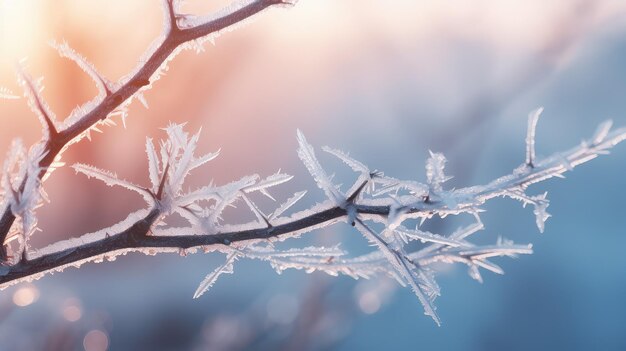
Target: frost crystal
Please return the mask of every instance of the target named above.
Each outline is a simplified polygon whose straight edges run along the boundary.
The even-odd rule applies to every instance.
[[[541,107],[529,113],[528,122],[528,127],[526,141],[526,165],[533,167],[535,158],[535,142],[536,126],[541,113],[543,112],[543,108]]]
[[[287,200],[269,216],[271,220],[271,218],[276,218],[278,217],[298,202],[305,194],[306,196],[307,191],[299,191],[301,192],[297,192],[291,197]]]
[[[319,188],[323,190],[328,198],[336,204],[338,205],[343,203],[344,197],[335,186],[319,163],[316,157],[312,146],[307,141],[305,137],[299,129],[297,132],[297,137],[299,145],[298,151],[298,155],[316,182]]]
[[[428,183],[435,192],[442,192],[442,183],[452,178],[444,174],[446,159],[444,155],[440,153],[434,153],[430,150],[430,156],[426,163],[426,174]]]
[[[193,297],[194,299],[198,298],[214,285],[218,278],[223,274],[230,274],[234,273],[233,264],[237,257],[237,253],[233,252],[227,256],[226,261],[212,272],[206,276],[200,284],[195,292]]]
[[[15,95],[12,91],[4,87],[0,86],[0,99],[19,99],[19,96]]]
[[[46,136],[49,138],[52,134],[57,132],[56,121],[55,116],[41,94],[43,90],[42,78],[34,80],[27,74],[23,70],[21,66],[18,66],[17,71],[19,78],[18,82],[24,91],[24,96],[27,98],[28,104],[31,109],[39,118]]]

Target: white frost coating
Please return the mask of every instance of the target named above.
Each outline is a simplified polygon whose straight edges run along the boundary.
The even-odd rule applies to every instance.
[[[451,238],[449,238],[436,234],[431,233],[426,231],[416,230],[410,230],[402,226],[394,229],[394,232],[398,233],[401,236],[405,243],[407,243],[411,240],[418,240],[424,243],[428,242],[446,245],[453,247],[461,246],[462,243]]]
[[[299,144],[298,155],[301,160],[309,172],[316,182],[319,188],[323,190],[328,198],[336,204],[339,205],[343,203],[345,196],[343,196],[335,186],[319,163],[316,157],[312,146],[307,141],[305,137],[300,130],[297,130],[297,139]]]
[[[512,256],[520,254],[532,254],[532,245],[523,245],[503,244],[505,243],[492,246],[484,246],[476,248],[471,249],[467,249],[463,251],[458,251],[459,255],[464,256],[468,256],[479,259],[492,257],[497,256]]]
[[[233,191],[239,191],[241,187],[253,184],[259,176],[253,176],[245,180],[244,184],[237,183],[236,190],[233,185],[222,187],[208,186],[186,194],[182,190],[184,182],[188,174],[194,169],[205,164],[216,157],[218,153],[207,154],[197,158],[194,155],[200,132],[196,133],[191,138],[183,129],[183,125],[171,124],[165,129],[168,138],[161,143],[160,153],[157,152],[153,142],[149,137],[146,141],[146,153],[148,160],[148,172],[151,185],[146,188],[121,179],[113,172],[98,169],[92,166],[77,164],[73,166],[76,171],[100,180],[111,186],[121,186],[141,194],[148,205],[153,206],[158,200],[158,206],[162,213],[169,214],[173,211],[179,212],[187,218],[189,216],[196,217],[193,211],[194,202],[201,200],[222,200]],[[186,207],[183,212],[180,207]]]
[[[12,143],[11,147],[3,166],[1,182],[1,191],[3,206],[8,206],[17,219],[16,223],[8,233],[5,239],[5,244],[17,239],[18,245],[17,252],[11,254],[17,263],[22,252],[28,251],[28,239],[37,229],[37,218],[34,211],[42,205],[42,200],[46,198],[45,193],[41,187],[38,175],[41,170],[39,166],[41,159],[45,156],[46,152],[42,143],[35,144],[27,154],[20,139],[16,139]],[[10,254],[13,249],[9,248]]]
[[[596,130],[591,140],[593,145],[598,144],[599,144],[604,141],[610,131],[613,124],[613,120],[607,120],[600,124]]]
[[[7,88],[0,86],[0,99],[19,99],[19,96],[15,95],[12,91]]]
[[[151,182],[151,189],[153,193],[157,193],[160,183],[160,178],[159,180],[160,172],[160,165],[156,150],[153,143],[151,138],[146,138],[146,153],[148,158],[148,162],[149,178]]]
[[[369,168],[364,164],[352,158],[346,153],[340,150],[331,148],[327,146],[323,146],[322,150],[338,158],[356,172],[364,174],[369,174],[370,172]]]
[[[254,214],[257,218],[259,224],[264,224],[264,222],[267,226],[271,226],[270,225],[268,218],[265,214],[263,214],[261,210],[244,194],[242,197],[250,209]]]
[[[278,217],[274,217],[273,222],[274,225],[280,225],[303,219],[311,216],[315,214],[335,207],[334,203],[329,200],[324,201],[313,205],[306,209],[293,213],[288,216]]]
[[[164,19],[163,23],[162,32],[149,46],[139,59],[137,65],[126,75],[113,84],[116,88],[125,85],[139,73],[146,68],[146,64],[153,55],[162,47],[167,46],[166,41],[170,35],[172,23],[169,22],[170,15],[167,0],[163,0],[162,3]],[[175,46],[171,53],[162,61],[149,78],[147,84],[141,86],[135,94],[124,102],[116,113],[120,115],[125,127],[125,122],[127,115],[127,108],[133,98],[137,98],[147,109],[147,103],[143,97],[143,93],[149,90],[153,87],[155,82],[159,80],[169,69],[168,65],[180,52],[186,48],[186,44]],[[177,11],[179,7],[179,1],[173,1],[173,10]],[[171,42],[169,45],[173,45]]]
[[[354,183],[354,187],[347,193],[351,193],[357,189],[363,181],[367,181],[364,191],[366,193],[371,193],[375,191],[375,186],[376,182],[373,180],[376,178],[380,178],[385,175],[381,172],[376,170],[372,171],[363,163],[354,159],[349,156],[349,154],[337,149],[334,149],[327,146],[323,146],[322,150],[338,158],[356,172],[360,174],[360,180]]]
[[[269,216],[269,219],[277,218],[278,217],[298,202],[305,194],[306,196],[307,191],[299,191],[301,192],[297,192],[291,197],[287,200]]]
[[[125,219],[111,226],[95,232],[84,234],[76,238],[73,238],[56,242],[43,248],[33,251],[30,257],[35,258],[63,251],[64,250],[72,248],[77,248],[82,245],[88,244],[105,238],[108,236],[113,236],[126,230],[134,224],[147,216],[149,211],[145,209],[141,209],[128,215]]]
[[[270,246],[250,245],[240,251],[245,252],[247,256],[260,259],[285,258],[302,258],[304,257],[331,258],[347,255],[346,251],[340,249],[340,245],[336,245],[332,247],[316,247],[312,246],[303,248],[295,248],[284,250],[278,250]]]
[[[142,105],[145,109],[149,109],[149,106],[146,98],[143,91],[142,91],[134,94],[134,98],[138,100]]]
[[[75,165],[77,171],[104,181],[110,185],[122,186],[154,199],[149,208],[135,213],[111,228],[55,244],[33,253],[36,257],[71,250],[122,232],[145,217],[155,206],[161,215],[151,230],[151,235],[172,237],[171,242],[176,244],[177,236],[222,234],[222,244],[200,247],[204,252],[219,251],[227,254],[226,262],[205,278],[193,297],[198,297],[216,281],[221,274],[232,272],[232,264],[238,258],[265,260],[278,272],[291,268],[307,272],[320,271],[332,275],[344,274],[354,278],[367,278],[380,274],[387,274],[404,286],[410,286],[422,304],[426,313],[439,323],[433,300],[441,293],[434,276],[439,263],[460,263],[467,266],[470,277],[482,282],[481,268],[497,274],[503,274],[502,268],[488,260],[493,257],[511,257],[532,253],[532,246],[516,244],[499,238],[495,244],[477,245],[470,242],[470,236],[485,228],[479,217],[483,203],[492,198],[502,196],[512,198],[533,206],[538,228],[543,231],[549,203],[545,194],[529,195],[525,192],[531,184],[557,176],[608,151],[612,146],[626,139],[626,129],[610,130],[610,123],[604,122],[591,139],[568,151],[542,159],[530,156],[531,164],[524,163],[510,174],[483,185],[443,191],[441,184],[449,179],[444,173],[445,157],[432,153],[426,164],[427,185],[411,180],[399,180],[369,170],[365,165],[334,149],[324,148],[359,173],[346,198],[332,182],[317,160],[312,146],[307,143],[302,133],[298,132],[299,156],[328,199],[307,209],[285,217],[280,216],[303,197],[306,192],[298,192],[267,216],[251,200],[247,194],[257,191],[269,196],[266,190],[290,180],[291,176],[278,172],[265,178],[253,174],[222,186],[207,185],[195,190],[184,191],[184,181],[189,171],[213,159],[218,153],[194,157],[200,133],[189,136],[179,124],[166,127],[167,139],[159,143],[159,153],[151,139],[146,141],[150,186],[145,188],[119,179],[114,173],[83,165]],[[333,225],[340,222],[353,224],[376,249],[364,255],[351,257],[337,246],[327,248],[277,249],[272,243],[298,237],[304,233]],[[10,201],[20,213],[23,202],[12,195],[21,179],[38,170],[28,170],[26,159],[37,160],[45,154],[35,147],[27,155],[20,143],[16,142],[3,167],[2,192],[4,201]],[[407,220],[415,218],[424,221],[435,216],[441,216],[470,214],[476,222],[446,235],[407,228]],[[115,259],[117,255],[135,251],[150,254],[173,251],[185,256],[196,249],[162,248],[135,248],[108,253],[52,269],[57,271],[84,263]],[[223,223],[222,212],[242,199],[258,219],[247,223]],[[171,213],[178,213],[190,222],[187,227],[171,227],[167,221]],[[238,241],[237,234],[256,229],[252,239]],[[369,183],[381,186],[375,191],[363,191]],[[534,136],[535,119],[529,118],[529,128]],[[380,233],[372,229],[375,222],[385,227]],[[18,233],[12,235],[21,245],[25,242]],[[418,248],[407,243],[418,240],[422,243]],[[39,274],[18,281],[39,278]],[[26,191],[35,198],[41,195]],[[528,149],[534,156],[534,146]],[[0,274],[9,274],[5,268]]]
[[[62,272],[67,268],[80,268],[83,264],[92,262],[95,263],[101,263],[105,261],[115,261],[119,256],[134,252],[142,253],[146,255],[154,255],[158,253],[176,253],[180,251],[178,248],[160,248],[156,249],[150,248],[130,248],[128,249],[122,249],[109,252],[99,255],[80,260],[67,264],[55,267],[48,271],[34,274],[21,278],[9,281],[0,285],[0,290],[6,289],[8,287],[21,283],[34,281],[40,279],[46,274],[52,274],[56,272]]]
[[[253,176],[248,176],[241,179],[237,182],[233,182],[225,186],[218,189],[218,193],[219,199],[208,215],[209,225],[213,226],[217,224],[219,219],[221,221],[221,215],[225,208],[233,205],[233,203],[241,197],[242,191],[243,188],[251,185],[258,179],[258,175],[251,175]]]
[[[546,210],[549,204],[546,200],[545,202],[540,202],[535,205],[534,213],[536,217],[536,224],[540,232],[543,233],[545,229],[545,223],[547,219],[551,217],[551,213],[550,215]]]
[[[16,189],[13,184],[19,184],[22,180],[26,173],[26,162],[25,164],[26,152],[23,143],[21,139],[14,139],[12,142],[3,164],[2,175],[1,179],[3,192],[4,197],[12,196]]]
[[[282,174],[279,170],[276,174],[271,175],[264,179],[257,182],[253,185],[246,187],[242,189],[245,193],[250,193],[256,191],[260,192],[269,198],[275,201],[275,200],[267,191],[268,188],[276,186],[284,183],[292,179],[293,176],[286,174]]]
[[[236,0],[231,2],[228,6],[223,7],[223,8],[208,15],[202,16],[184,15],[180,16],[177,22],[180,28],[191,28],[199,26],[214,21],[232,14],[237,11],[258,1],[259,0]]]
[[[520,189],[516,189],[508,192],[505,195],[511,198],[518,200],[522,202],[524,207],[528,204],[534,205],[534,213],[536,217],[536,225],[542,234],[545,228],[545,221],[552,216],[547,212],[547,207],[549,206],[549,202],[547,198],[547,192],[540,195],[532,196],[528,196],[524,191]]]
[[[425,184],[412,180],[400,180],[387,176],[382,176],[374,179],[374,182],[381,185],[381,188],[376,191],[372,194],[375,197],[381,196],[389,193],[396,192],[396,193],[401,190],[405,190],[409,191],[413,195],[420,197],[425,196],[429,194],[429,186]]]
[[[152,194],[144,188],[123,179],[119,179],[115,173],[108,171],[99,169],[93,166],[77,163],[72,166],[76,173],[81,173],[85,175],[89,178],[94,178],[100,180],[109,186],[119,186],[138,193],[143,196],[147,203],[152,204],[154,201]]]
[[[205,277],[198,287],[194,294],[193,298],[196,299],[198,298],[214,285],[218,278],[223,274],[230,274],[234,273],[233,263],[236,259],[238,254],[235,252],[228,254],[226,261],[212,272]]]
[[[371,244],[376,246],[378,249],[399,274],[403,277],[410,286],[422,304],[425,310],[425,314],[431,316],[436,323],[440,325],[440,320],[436,313],[433,303],[434,297],[429,294],[430,291],[438,290],[429,287],[427,282],[423,278],[420,268],[415,267],[419,272],[412,271],[411,265],[407,260],[405,256],[390,248],[386,242],[382,239],[372,230],[359,219],[356,219],[356,227]]]
[[[429,150],[430,156],[426,162],[426,171],[427,179],[428,183],[432,189],[436,192],[442,192],[442,186],[441,184],[452,178],[444,174],[446,159],[443,154],[439,153],[434,153]]]
[[[181,189],[186,176],[189,174],[194,153],[199,139],[200,130],[189,139],[188,134],[183,131],[183,125],[179,124],[171,124],[166,129],[168,136],[168,141],[170,149],[170,155],[169,163],[173,172],[170,172],[169,176],[169,185],[172,195],[177,194]]]
[[[113,90],[110,82],[100,74],[94,66],[84,57],[71,48],[67,42],[58,43],[52,40],[49,45],[56,49],[61,57],[67,58],[75,62],[95,83],[98,90],[98,94],[95,100],[102,100],[107,94]]]
[[[543,112],[543,106],[529,113],[528,120],[528,125],[526,141],[526,159],[525,163],[529,166],[534,166],[535,154],[535,142],[536,126],[541,113]]]
[[[24,91],[24,96],[27,100],[30,108],[39,118],[45,137],[49,137],[50,133],[50,124],[56,129],[58,129],[55,115],[54,114],[47,103],[43,98],[41,94],[43,90],[43,78],[41,78],[34,80],[26,73],[19,64],[17,67],[18,78],[19,76],[18,82]]]
[[[157,236],[181,236],[194,235],[198,235],[207,234],[199,228],[195,227],[173,227],[161,228],[157,227],[152,229],[152,235]]]
[[[182,29],[192,30],[211,23],[219,21],[225,17],[231,15],[245,7],[255,4],[262,4],[268,0],[235,0],[225,7],[208,15],[200,16],[185,14],[179,14],[177,17],[177,25]],[[252,22],[258,16],[268,9],[264,8],[256,13],[219,30],[186,43],[183,46],[184,49],[191,49],[200,52],[204,50],[204,43],[208,41],[215,46],[215,42],[222,34],[234,31]]]

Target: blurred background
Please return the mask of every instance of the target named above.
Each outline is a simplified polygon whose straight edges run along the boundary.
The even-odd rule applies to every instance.
[[[160,138],[167,122],[185,122],[190,132],[202,128],[201,151],[222,150],[220,157],[195,174],[192,183],[225,182],[253,172],[266,176],[280,169],[297,177],[277,197],[284,199],[295,190],[310,190],[299,210],[323,198],[296,156],[295,128],[301,128],[314,146],[330,145],[344,150],[370,166],[398,178],[424,180],[424,162],[430,150],[446,153],[453,187],[481,184],[507,173],[523,161],[527,113],[536,107],[546,106],[538,127],[537,150],[542,155],[569,148],[592,134],[599,122],[612,117],[618,126],[626,126],[626,2],[615,0],[554,0],[548,1],[474,0],[409,1],[301,0],[292,10],[270,9],[242,28],[222,36],[202,52],[185,51],[172,62],[167,73],[146,96],[150,109],[133,102],[126,127],[107,128],[64,153],[65,163],[87,162],[143,184],[148,182],[144,145],[146,136]],[[535,350],[626,350],[626,220],[624,212],[626,145],[619,145],[612,154],[583,165],[565,178],[534,185],[530,193],[548,192],[551,203],[545,234],[538,234],[531,209],[507,199],[489,202],[482,217],[487,229],[476,235],[478,241],[494,242],[499,234],[520,243],[534,242],[534,255],[497,261],[507,272],[503,277],[485,272],[482,286],[471,279],[462,266],[450,266],[438,275],[443,295],[435,301],[444,326],[438,327],[426,316],[415,295],[385,278],[367,281],[288,271],[279,276],[264,262],[242,261],[198,301],[190,298],[201,279],[223,261],[223,254],[148,257],[130,254],[110,263],[91,264],[0,292],[0,350],[373,350],[382,349]],[[128,73],[161,30],[160,1],[0,0],[0,85],[21,95],[14,72],[15,63],[25,58],[25,66],[33,77],[44,76],[44,96],[60,120],[95,95],[95,86],[81,70],[48,47],[49,40],[66,40],[112,81]],[[114,224],[142,206],[142,200],[131,193],[76,175],[66,166],[44,183],[52,203],[38,210],[40,231],[34,243],[39,247]],[[0,100],[0,153],[5,153],[12,139],[20,136],[29,146],[41,137],[38,121],[24,100]],[[342,244],[345,249],[361,250],[366,244],[357,232],[340,225],[290,243],[296,246]],[[204,14],[223,7],[228,1],[189,0],[184,10]],[[322,163],[348,185],[355,176],[329,157],[320,156]],[[429,223],[430,229],[448,234],[470,217]]]

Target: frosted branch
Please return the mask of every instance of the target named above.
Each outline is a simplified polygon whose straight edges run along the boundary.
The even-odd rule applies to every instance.
[[[298,155],[328,198],[325,202],[287,216],[282,215],[304,196],[305,192],[298,192],[276,207],[271,215],[267,215],[248,197],[252,192],[267,193],[268,189],[282,185],[293,177],[279,172],[261,179],[256,173],[222,186],[210,184],[196,190],[182,191],[185,176],[194,165],[215,157],[195,157],[198,133],[190,137],[180,125],[170,125],[165,129],[167,136],[158,154],[151,139],[146,142],[150,186],[144,187],[119,179],[114,173],[83,165],[73,166],[77,171],[113,186],[120,186],[139,193],[146,199],[146,209],[131,215],[124,221],[108,228],[38,250],[22,249],[28,254],[13,264],[0,267],[0,288],[22,281],[36,279],[49,272],[60,271],[69,266],[78,266],[86,262],[109,260],[129,252],[140,252],[148,255],[170,252],[184,254],[200,249],[205,252],[220,251],[227,255],[226,262],[206,277],[196,292],[196,298],[213,285],[221,274],[231,272],[234,259],[255,259],[268,262],[279,272],[290,267],[308,272],[319,271],[334,275],[343,274],[355,278],[369,278],[379,274],[391,276],[401,284],[410,286],[428,314],[439,324],[440,320],[435,312],[434,299],[441,293],[435,279],[436,263],[460,263],[466,265],[471,278],[482,281],[480,268],[499,274],[504,272],[491,258],[501,256],[512,257],[533,253],[530,244],[516,244],[500,238],[492,245],[475,245],[469,237],[485,228],[479,216],[485,202],[493,197],[506,196],[534,206],[539,229],[543,232],[548,202],[545,195],[529,195],[525,192],[531,184],[560,175],[578,165],[595,158],[626,138],[626,129],[610,130],[605,122],[590,139],[567,151],[534,161],[533,167],[523,164],[509,174],[484,185],[448,190],[436,186],[448,177],[443,174],[443,155],[433,154],[427,162],[426,177],[430,186],[412,180],[406,181],[385,176],[378,172],[374,177],[358,160],[345,163],[359,174],[346,198],[326,174],[303,134],[298,132],[299,147]],[[305,233],[333,225],[339,222],[351,223],[376,250],[364,255],[351,258],[348,252],[335,248],[276,249],[272,242],[296,238]],[[414,218],[426,220],[435,215],[442,216],[468,214],[475,222],[448,235],[407,228],[406,220]],[[242,200],[257,220],[246,223],[223,223],[222,214],[228,207],[237,206],[238,200]],[[168,228],[167,219],[176,212],[188,220],[188,226]],[[389,189],[376,192],[364,192],[365,186],[372,181]],[[12,181],[3,180],[5,198],[15,192]],[[5,165],[5,174],[12,172],[19,160],[11,154],[9,166]],[[347,161],[347,154],[333,151],[333,155]],[[422,247],[406,246],[410,241],[421,241]],[[372,228],[382,224],[384,228],[380,232]]]
[[[94,66],[64,43],[60,44],[52,43],[61,56],[69,58],[78,64],[96,83],[99,93],[97,97],[76,109],[64,120],[62,130],[57,130],[53,115],[39,94],[41,87],[24,74],[20,74],[20,81],[26,92],[30,106],[40,118],[47,134],[40,143],[45,143],[46,151],[38,166],[42,170],[38,176],[41,181],[49,174],[50,166],[60,161],[61,154],[72,144],[84,138],[90,138],[91,131],[99,131],[98,126],[115,124],[110,117],[120,115],[125,124],[128,105],[134,97],[145,103],[142,92],[152,87],[153,83],[160,77],[161,71],[172,58],[183,49],[189,48],[189,43],[217,34],[226,29],[232,29],[235,24],[240,23],[273,6],[282,6],[289,2],[277,0],[255,0],[238,3],[230,10],[196,22],[183,30],[178,29],[177,22],[180,17],[177,11],[177,0],[163,0],[165,19],[163,26],[163,33],[147,51],[140,63],[132,72],[118,82],[110,83],[98,73]],[[6,240],[16,218],[10,207],[5,205],[0,215],[0,262],[7,261]],[[4,87],[0,92],[1,98],[14,98],[13,94]],[[24,183],[16,191],[24,192]]]

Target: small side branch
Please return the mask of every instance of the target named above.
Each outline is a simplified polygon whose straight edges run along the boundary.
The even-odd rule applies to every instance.
[[[49,142],[59,134],[53,120],[54,117],[47,104],[43,99],[40,92],[40,88],[32,79],[29,75],[24,72],[22,67],[18,66],[16,70],[19,77],[20,84],[24,90],[30,106],[31,108],[39,117],[43,127],[47,134],[45,137]]]
[[[60,56],[74,61],[79,68],[92,78],[102,96],[107,96],[112,93],[109,82],[104,78],[88,60],[70,47],[67,42],[58,43],[54,41],[50,41],[50,46],[57,50]]]
[[[163,0],[163,4],[165,25],[167,32],[171,33],[179,31],[178,24],[177,26],[177,21],[176,4],[177,0]]]

